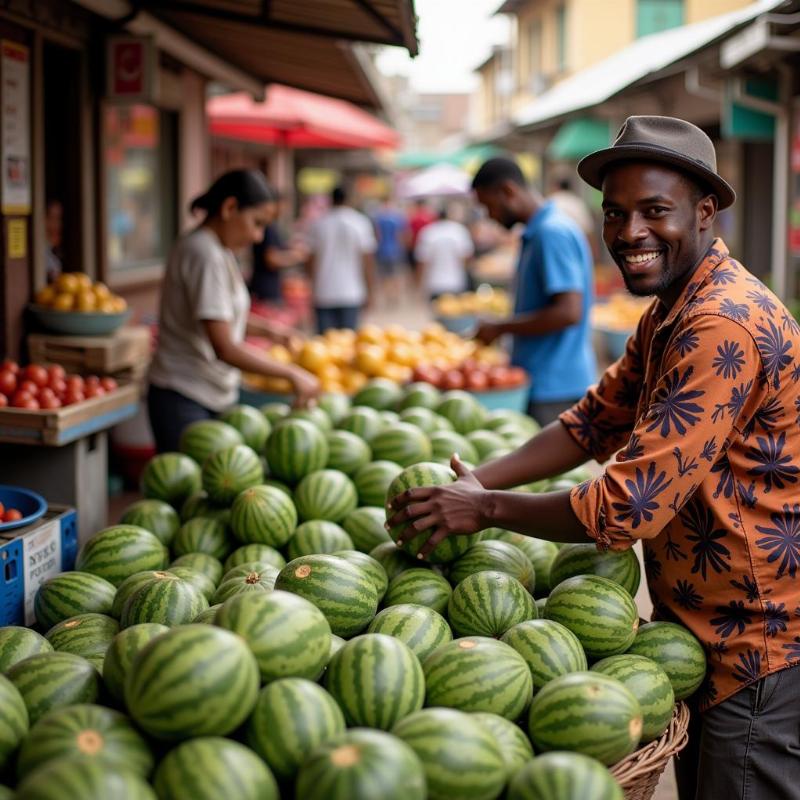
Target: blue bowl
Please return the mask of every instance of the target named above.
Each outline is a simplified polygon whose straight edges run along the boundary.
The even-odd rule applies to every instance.
[[[115,313],[60,311],[33,305],[29,307],[39,322],[50,331],[62,334],[80,336],[100,336],[112,334],[122,326],[131,316],[131,310]]]
[[[518,387],[503,389],[496,389],[478,392],[473,391],[469,392],[488,410],[512,410],[522,412],[527,411],[530,388],[530,382]]]
[[[471,334],[476,330],[478,323],[478,315],[465,315],[463,316],[450,317],[444,316],[437,316],[435,320],[445,327],[448,331],[462,335],[467,335]]]
[[[19,510],[23,516],[19,521],[0,523],[0,532],[22,527],[29,525],[44,515],[47,508],[47,503],[41,495],[29,490],[7,485],[0,485],[0,501],[6,509],[15,508]]]

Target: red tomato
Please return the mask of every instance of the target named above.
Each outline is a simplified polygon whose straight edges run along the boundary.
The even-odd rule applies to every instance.
[[[60,397],[66,392],[67,388],[67,384],[66,380],[61,379],[61,380],[58,379],[54,380],[52,378],[49,386],[55,395]]]
[[[95,375],[90,375],[85,377],[84,382],[86,387],[95,386],[100,386],[100,378]]]
[[[495,366],[490,369],[488,375],[490,385],[494,387],[504,387],[507,385],[508,375],[508,368],[503,366]]]
[[[0,366],[0,370],[13,372],[14,374],[18,374],[20,370],[19,365],[14,360],[6,359]]]
[[[23,378],[32,382],[41,388],[47,385],[49,380],[49,375],[47,369],[40,365],[32,364],[23,369]]]
[[[106,392],[104,388],[98,384],[97,385],[91,384],[87,384],[85,395],[86,399],[104,396]]]
[[[78,375],[67,375],[66,379],[67,391],[83,392],[85,386],[84,379]]]
[[[39,400],[40,407],[43,409],[56,409],[62,407],[62,402],[56,395],[53,394],[46,396],[40,395]]]
[[[5,394],[0,393],[0,408],[3,408],[8,406],[8,399]]]
[[[119,387],[115,379],[111,377],[103,377],[99,383],[106,392],[111,392],[115,391]]]
[[[66,374],[65,370],[62,366],[58,365],[50,365],[47,369],[51,384],[55,380],[63,380],[66,378]]]
[[[464,378],[461,372],[456,369],[446,371],[441,381],[442,388],[447,390],[460,389],[464,389]]]
[[[84,394],[82,391],[72,390],[68,388],[62,400],[62,404],[66,406],[81,402],[86,399]]]
[[[10,508],[5,510],[2,518],[3,522],[13,522],[18,521],[22,519],[22,513],[18,510],[14,508]]]
[[[508,386],[522,386],[527,380],[527,373],[522,367],[509,367],[507,375]]]
[[[16,390],[18,381],[15,373],[8,370],[0,371],[0,393],[7,396],[11,396]]]
[[[11,401],[11,406],[17,408],[34,409],[39,408],[39,404],[33,395],[26,391],[18,390],[14,395]]]
[[[24,379],[18,386],[18,391],[22,391],[27,393],[35,397],[38,395],[40,386],[38,384],[28,379]]]
[[[489,379],[487,374],[480,371],[474,370],[466,377],[465,384],[466,388],[473,391],[485,391],[489,385]]]

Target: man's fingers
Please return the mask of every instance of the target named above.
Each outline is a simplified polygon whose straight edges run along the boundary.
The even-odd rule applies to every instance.
[[[420,549],[417,555],[417,559],[424,560],[431,554],[438,544],[446,538],[449,532],[445,529],[437,528],[431,535],[425,543]]]
[[[433,487],[421,487],[408,490],[397,496],[390,502],[389,507],[393,510],[398,510],[414,502],[423,502],[431,498]]]
[[[415,503],[405,506],[399,510],[389,518],[387,519],[386,526],[390,528],[397,526],[414,519],[429,514],[431,510],[428,503]]]

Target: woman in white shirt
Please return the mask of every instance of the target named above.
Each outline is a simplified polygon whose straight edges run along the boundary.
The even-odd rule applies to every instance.
[[[417,274],[421,289],[433,300],[442,294],[451,293],[456,294],[466,290],[468,283],[466,263],[474,254],[474,246],[469,232],[465,226],[449,217],[447,210],[442,210],[437,221],[430,223],[420,231],[414,253],[420,268]]]
[[[265,226],[273,219],[278,197],[259,171],[236,170],[222,175],[205,193],[193,201],[191,209],[205,211],[206,217],[198,227],[178,240],[170,253],[162,290],[158,345],[149,374],[148,410],[158,452],[177,450],[181,430],[189,423],[214,416],[237,402],[241,370],[290,380],[298,404],[305,404],[319,392],[316,377],[296,366],[278,363],[244,342],[247,333],[281,338],[289,332],[285,327],[271,324],[249,314],[250,298],[235,253],[262,240]]]

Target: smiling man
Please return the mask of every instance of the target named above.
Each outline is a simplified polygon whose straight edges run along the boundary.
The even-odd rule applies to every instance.
[[[711,230],[718,210],[734,203],[735,193],[717,173],[714,146],[701,130],[687,122],[667,117],[630,117],[611,147],[588,156],[578,166],[579,175],[603,192],[604,241],[632,294],[656,296],[620,358],[583,398],[519,450],[470,472],[454,457],[459,480],[447,487],[411,490],[396,500],[396,515],[388,522],[432,530],[424,554],[445,537],[496,526],[562,542],[596,541],[599,548],[625,549],[643,539],[648,583],[657,618],[679,620],[703,642],[708,656],[707,680],[694,699],[692,740],[677,764],[682,800],[800,798],[800,590],[800,327],[777,297],[732,257]],[[590,457],[608,463],[602,475],[569,491],[530,495],[501,490],[562,473]]]

